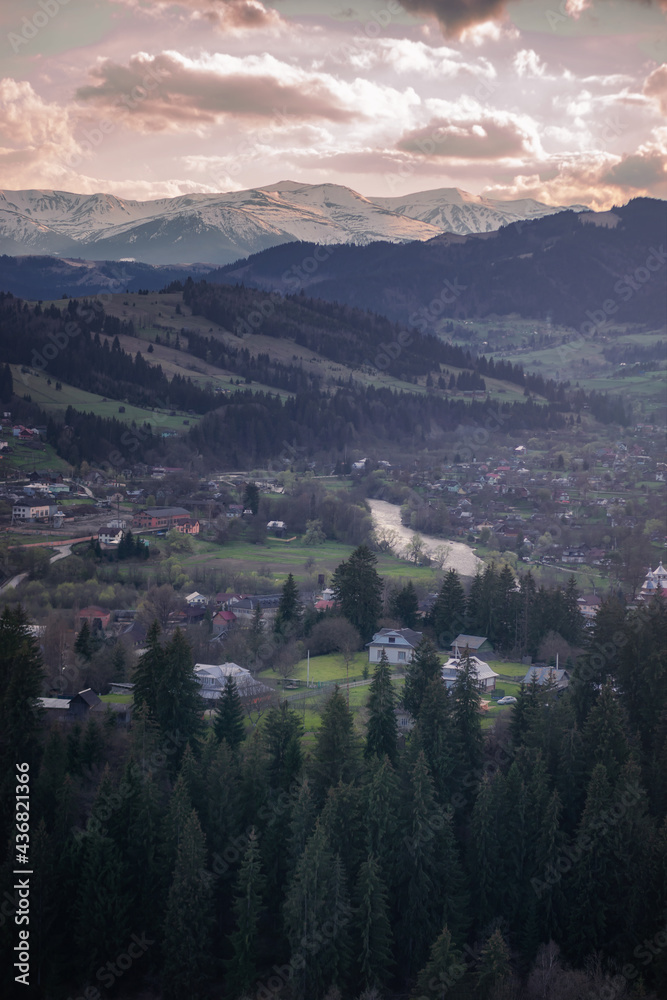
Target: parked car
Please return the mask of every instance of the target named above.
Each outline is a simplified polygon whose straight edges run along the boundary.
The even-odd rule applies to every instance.
[[[513,696],[504,696],[498,700],[497,705],[505,705],[514,704],[517,702],[517,698]]]

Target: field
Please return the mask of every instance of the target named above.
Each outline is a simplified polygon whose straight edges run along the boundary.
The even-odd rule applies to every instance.
[[[200,417],[181,413],[171,417],[169,411],[136,407],[118,400],[109,399],[62,382],[62,389],[57,391],[54,380],[50,386],[46,377],[32,369],[23,374],[21,366],[11,365],[16,393],[29,394],[33,403],[37,404],[47,412],[63,414],[70,405],[80,411],[92,412],[101,417],[112,417],[129,424],[133,421],[140,426],[149,422],[156,433],[165,430],[177,431],[182,433],[188,430],[188,426],[183,423],[184,419],[189,421],[191,427]],[[119,405],[124,407],[125,413],[119,413]]]
[[[263,577],[272,577],[276,587],[280,587],[290,572],[300,583],[320,573],[331,574],[340,563],[351,555],[354,547],[335,541],[327,541],[320,545],[312,546],[304,544],[300,538],[289,542],[269,537],[265,542],[259,544],[243,541],[235,541],[221,545],[211,542],[196,540],[193,554],[175,556],[185,571],[190,573],[197,569],[223,569],[230,574],[254,572]],[[415,582],[422,582],[430,586],[433,582],[433,570],[428,567],[421,567],[386,554],[378,554],[377,571],[383,576],[393,580],[408,576]],[[161,549],[164,543],[151,540],[151,545]]]

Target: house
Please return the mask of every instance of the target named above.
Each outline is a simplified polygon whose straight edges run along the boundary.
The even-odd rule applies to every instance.
[[[189,607],[206,607],[208,604],[208,598],[204,595],[198,592],[193,592],[185,597],[185,600]]]
[[[580,611],[584,618],[589,621],[595,618],[598,610],[602,603],[602,599],[597,595],[582,595],[576,600]]]
[[[103,712],[105,708],[104,704],[99,697],[93,690],[89,688],[79,692],[71,698],[68,708],[68,715],[72,718],[80,719],[87,716],[89,712],[94,712],[98,713]]]
[[[535,664],[529,668],[523,682],[526,685],[530,685],[534,681],[540,687],[548,684],[555,683],[556,687],[559,692],[568,687],[570,679],[570,675],[568,671],[564,669],[559,669],[553,666]]]
[[[87,621],[91,628],[100,627],[104,630],[108,628],[112,614],[111,610],[98,606],[90,606],[80,610],[79,615],[79,622]]]
[[[212,624],[216,627],[220,626],[225,629],[227,629],[237,620],[236,615],[231,611],[227,610],[223,610],[216,613],[212,620]]]
[[[406,628],[398,629],[383,628],[373,636],[372,641],[366,644],[369,652],[369,663],[377,663],[381,658],[382,649],[385,651],[389,663],[396,664],[406,664],[412,661],[416,650],[422,640],[423,633]]]
[[[399,735],[403,733],[409,732],[415,727],[415,721],[411,714],[402,708],[396,708],[394,711]]]
[[[286,530],[286,523],[281,520],[272,520],[267,523],[267,530],[272,532],[275,536],[282,537]]]
[[[180,533],[191,535],[198,535],[200,532],[200,520],[191,518],[189,521],[174,524],[174,528]]]
[[[244,509],[242,504],[229,504],[226,511],[226,517],[233,518],[242,517]]]
[[[481,690],[488,691],[495,690],[497,675],[490,667],[488,663],[474,655],[470,655],[470,660],[471,666],[476,676],[478,684]],[[453,686],[463,665],[463,657],[453,656],[442,666],[442,674],[445,684],[448,689]]]
[[[19,521],[47,521],[57,516],[58,512],[57,505],[44,500],[38,501],[21,500],[15,503],[12,508],[12,523]]]
[[[118,528],[112,528],[108,526],[99,530],[98,539],[101,545],[118,546],[122,540],[124,533],[122,529]]]
[[[494,654],[494,650],[487,637],[483,637],[463,634],[459,634],[452,642],[451,653],[452,657],[457,657],[467,649],[472,653],[477,655],[480,654],[491,656]]]
[[[131,621],[131,623],[124,625],[119,634],[119,637],[122,636],[125,642],[130,642],[136,650],[145,648],[147,636],[147,627],[137,620]]]
[[[588,551],[587,547],[583,546],[578,548],[564,548],[561,557],[561,561],[565,563],[570,563],[581,564],[585,563]]]
[[[239,619],[247,621],[252,617],[258,604],[261,608],[263,616],[274,617],[277,613],[280,597],[279,595],[267,595],[265,596],[252,596],[243,598],[232,605],[235,614]]]
[[[228,678],[232,677],[235,682],[239,694],[242,699],[257,703],[272,698],[274,693],[273,689],[254,679],[250,671],[232,662],[228,662],[221,665],[204,664],[196,663],[194,669],[194,673],[201,687],[200,694],[206,701],[213,702],[217,701],[221,696]]]
[[[166,530],[190,523],[192,519],[190,512],[181,507],[152,507],[145,508],[133,516],[132,527],[146,530]]]

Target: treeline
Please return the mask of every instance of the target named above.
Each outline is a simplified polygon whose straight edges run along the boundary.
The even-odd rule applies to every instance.
[[[268,386],[294,393],[303,391],[317,385],[320,379],[319,375],[307,373],[300,365],[294,364],[290,365],[271,359],[267,353],[252,354],[247,348],[235,348],[213,337],[208,337],[183,328],[181,335],[187,337],[189,353],[217,367],[225,369],[249,382],[256,381]]]
[[[646,345],[638,344],[612,344],[603,348],[602,353],[606,360],[616,364],[624,363],[628,365],[638,363],[655,361],[664,362],[667,355],[667,342],[660,340],[651,344]]]
[[[242,336],[256,332],[279,339],[289,339],[329,360],[346,365],[375,365],[376,355],[384,355],[379,367],[400,378],[422,376],[438,368],[439,363],[462,367],[474,364],[472,356],[461,348],[414,331],[407,332],[385,317],[373,312],[299,295],[276,296],[242,286],[215,285],[203,280],[196,283],[189,279],[182,288],[184,301],[196,315],[201,315]],[[387,345],[393,345],[392,350],[386,351]]]
[[[330,394],[311,392],[283,400],[268,393],[239,392],[216,411],[205,416],[187,435],[209,463],[215,459],[236,468],[284,454],[289,459],[299,448],[304,456],[323,452],[336,456],[347,447],[384,447],[400,445],[418,448],[428,445],[430,427],[436,426],[443,430],[454,430],[463,423],[475,426],[495,426],[499,421],[505,433],[531,429],[563,429],[565,418],[552,408],[531,401],[494,404],[490,400],[466,402],[433,395],[419,395],[383,388],[350,384]]]
[[[154,434],[149,423],[139,427],[133,422],[130,426],[113,417],[105,418],[92,413],[85,413],[68,406],[62,424],[49,417],[46,423],[46,441],[55,448],[58,455],[76,468],[84,461],[95,464],[108,462],[115,467],[125,467],[144,460],[150,456],[159,457],[164,451],[163,440]]]
[[[120,348],[119,335],[135,336],[132,322],[107,315],[100,301],[70,300],[64,311],[53,305],[44,310],[38,304],[33,307],[9,294],[0,293],[0,352],[8,362],[37,368],[46,377],[65,381],[79,388],[143,407],[176,408],[203,414],[218,405],[218,398],[210,389],[202,389],[189,379],[177,374],[169,380],[160,365],[150,364],[139,351],[133,356]]]
[[[166,643],[154,627],[135,675],[136,709],[130,733],[115,730],[110,717],[43,732],[34,700],[40,692],[40,654],[19,608],[0,619],[1,735],[3,844],[14,822],[15,761],[27,762],[30,776],[31,964],[40,971],[32,996],[77,995],[121,981],[125,991],[159,987],[166,1000],[212,996],[320,1000],[329,997],[523,998],[663,996],[667,983],[663,941],[667,840],[667,681],[663,671],[667,614],[660,600],[626,614],[606,605],[571,688],[558,698],[553,685],[522,689],[509,726],[482,737],[478,688],[468,662],[448,692],[432,645],[424,642],[407,670],[404,701],[416,724],[403,745],[397,734],[396,695],[387,661],[377,664],[368,695],[365,732],[358,731],[343,693],[336,689],[324,706],[320,729],[305,743],[301,716],[284,703],[267,710],[256,728],[248,729],[241,694],[229,680],[210,726],[203,723],[188,645],[179,631]],[[16,926],[8,919],[0,929],[4,991],[11,990]],[[3,869],[7,887],[13,885],[16,849],[13,838]]]
[[[497,651],[508,653],[514,651],[516,655],[537,657],[542,641],[551,633],[555,633],[574,649],[582,645],[584,637],[584,620],[577,603],[578,593],[575,577],[571,576],[566,585],[552,588],[538,587],[531,572],[520,575],[518,584],[511,569],[506,566],[500,570],[492,563],[474,577],[467,599],[458,573],[452,569],[446,573],[436,599],[428,613],[426,621],[441,648],[448,648],[458,634],[486,636]]]

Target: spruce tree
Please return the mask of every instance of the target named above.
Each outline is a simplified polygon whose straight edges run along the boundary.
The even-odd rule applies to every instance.
[[[156,709],[156,717],[163,734],[178,734],[180,738],[179,747],[173,758],[174,764],[180,763],[181,749],[187,741],[193,742],[203,729],[202,715],[204,706],[200,693],[200,687],[193,670],[192,654],[183,632],[177,628],[171,640],[164,648],[164,669],[158,683]]]
[[[345,966],[349,956],[349,930],[350,916],[340,859],[336,860],[330,849],[323,827],[318,823],[309,839],[288,886],[284,906],[284,923],[291,950],[291,964],[294,971],[292,987],[298,1000],[320,1000],[332,986],[343,986],[347,970]]]
[[[210,882],[206,877],[206,856],[205,841],[196,812],[193,810],[186,821],[178,851],[167,903],[162,944],[163,956],[162,978],[165,1000],[181,1000],[184,996],[198,1000],[206,995],[209,979],[211,949],[210,942],[213,915]]]
[[[452,935],[446,925],[431,946],[428,960],[419,973],[415,989],[412,995],[416,1000],[448,1000],[453,994],[451,989],[464,980],[468,971],[462,955],[455,947],[452,941]]]
[[[403,968],[407,975],[414,975],[424,963],[428,953],[428,942],[435,938],[442,915],[442,861],[440,856],[438,835],[444,826],[443,812],[436,802],[433,783],[423,752],[421,750],[404,775],[405,782],[402,813],[402,837],[398,862],[399,883],[398,894],[399,917],[396,941]]]
[[[291,572],[289,573],[282,589],[274,624],[274,630],[277,634],[287,637],[294,637],[300,634],[303,611],[297,584]]]
[[[394,962],[392,951],[393,944],[386,888],[380,873],[380,867],[376,858],[371,854],[360,866],[355,887],[355,902],[353,926],[357,943],[357,959],[360,983],[367,990],[374,988],[381,989],[389,980]]]
[[[599,763],[594,767],[588,787],[585,806],[570,856],[573,860],[567,871],[564,887],[568,905],[567,950],[574,960],[581,962],[586,956],[603,947],[608,927],[610,892],[613,881],[613,871],[617,862],[613,855],[613,840],[610,826],[604,821],[614,804],[607,772],[603,764]]]
[[[510,958],[509,950],[500,929],[496,929],[482,948],[479,959],[477,970],[477,982],[480,998],[486,998],[491,996],[509,980],[511,975]]]
[[[406,628],[414,629],[418,623],[419,611],[419,600],[413,583],[410,579],[404,587],[394,591],[391,596],[389,602],[389,612],[391,616],[398,619],[401,627]]]
[[[452,691],[453,702],[452,715],[460,750],[460,759],[464,774],[472,776],[478,774],[482,763],[483,743],[480,720],[480,710],[481,700],[477,678],[469,655],[465,655],[458,673]]]
[[[424,639],[419,645],[406,671],[406,675],[403,700],[406,710],[416,719],[418,718],[423,697],[429,683],[434,679],[442,676],[442,666],[435,645],[428,639]]]
[[[74,938],[79,954],[83,957],[79,967],[85,975],[92,977],[98,967],[122,952],[127,944],[131,928],[129,922],[130,902],[126,889],[127,881],[120,853],[114,842],[103,832],[95,830],[83,837],[83,853],[80,869],[79,891],[75,908]]]
[[[397,700],[391,680],[391,669],[383,647],[369,690],[367,734],[364,755],[368,757],[375,755],[381,758],[386,755],[392,764],[396,765],[398,730],[395,709]]]
[[[272,787],[288,789],[297,778],[300,773],[302,765],[302,754],[300,740],[303,733],[303,727],[301,719],[297,712],[289,708],[289,704],[285,699],[278,707],[272,707],[266,715],[262,733],[265,749],[268,755],[269,776]]]
[[[337,684],[329,697],[322,712],[320,729],[316,733],[316,744],[313,753],[311,766],[316,796],[323,802],[327,789],[341,781],[348,782],[356,776],[358,769],[358,742],[355,734],[353,716]]]
[[[84,619],[74,645],[74,650],[77,655],[87,662],[91,660],[93,652],[92,634],[88,620]]]
[[[398,848],[399,805],[400,801],[398,778],[389,760],[386,756],[381,760],[376,757],[370,758],[367,767],[367,779],[363,791],[363,817],[365,828],[365,838],[366,852],[378,859],[381,875],[388,887],[393,889],[396,873],[396,856]]]
[[[492,783],[486,775],[483,779],[472,811],[471,822],[471,834],[468,851],[469,856],[468,868],[471,873],[471,883],[473,907],[477,925],[481,927],[486,925],[496,916],[502,894],[499,885],[498,874],[501,869],[502,855],[498,826],[504,790],[504,780],[501,773],[497,772]]]
[[[458,572],[454,569],[450,569],[445,575],[438,595],[428,615],[428,623],[435,632],[437,645],[441,648],[449,648],[453,640],[464,630],[465,624],[466,597]]]
[[[266,884],[266,879],[262,872],[262,867],[258,841],[254,829],[250,833],[247,846],[235,885],[233,909],[235,920],[235,931],[228,937],[232,947],[232,958],[226,963],[228,978],[228,986],[233,995],[244,996],[256,977],[257,967],[258,931],[260,918],[264,909],[262,898]]]
[[[226,679],[224,689],[218,701],[214,717],[213,725],[216,738],[220,743],[224,738],[235,752],[245,738],[244,714],[242,704],[234,678],[230,675]]]
[[[415,732],[421,742],[430,769],[433,776],[439,801],[443,805],[448,803],[458,787],[458,739],[452,716],[453,701],[449,696],[442,676],[436,676],[427,684],[422,701],[418,721]]]
[[[612,783],[616,781],[629,756],[630,750],[626,730],[627,726],[622,705],[610,681],[603,685],[596,703],[590,712],[583,731],[584,743],[591,772],[595,763],[603,764]]]
[[[165,668],[165,652],[160,643],[160,625],[156,619],[149,628],[146,639],[146,650],[139,659],[133,677],[134,684],[133,693],[135,712],[144,707],[156,721],[158,712],[157,703],[158,691]]]
[[[382,612],[382,599],[383,585],[382,580],[376,570],[377,558],[366,545],[360,545],[352,554],[349,559],[340,564],[333,573],[332,587],[342,615],[356,627],[364,641],[369,641],[377,629],[377,624]]]

